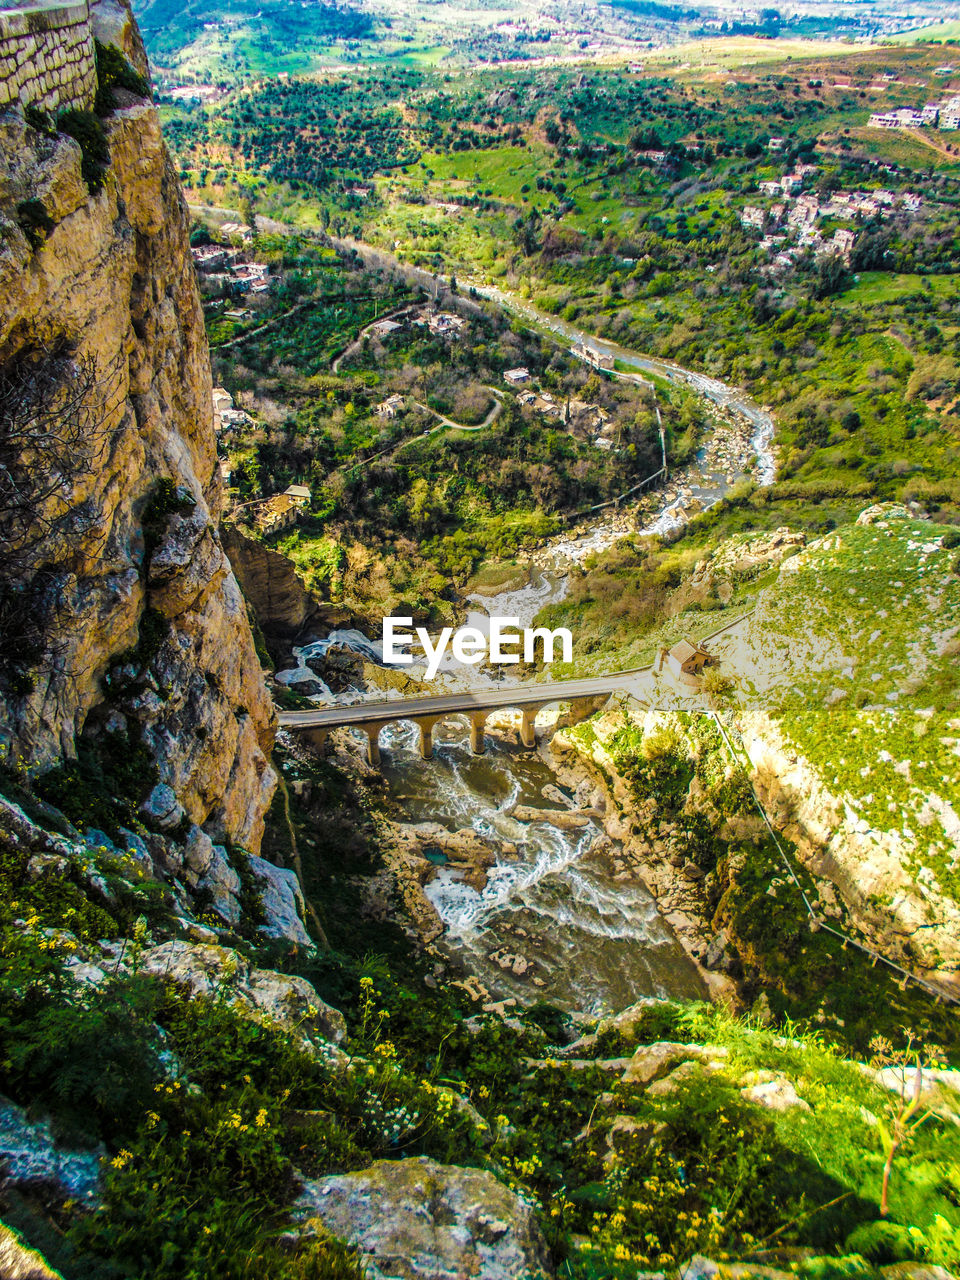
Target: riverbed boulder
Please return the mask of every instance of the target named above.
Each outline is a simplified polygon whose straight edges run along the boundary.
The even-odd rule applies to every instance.
[[[512,811],[512,815],[518,822],[533,823],[546,823],[560,829],[575,829],[587,826],[594,815],[568,809],[547,809],[524,805],[517,805]]]
[[[307,1181],[297,1206],[306,1233],[319,1226],[359,1246],[370,1280],[516,1280],[543,1280],[553,1274],[544,1240],[531,1207],[487,1171],[440,1164],[424,1156],[400,1161],[380,1161],[358,1172]]]

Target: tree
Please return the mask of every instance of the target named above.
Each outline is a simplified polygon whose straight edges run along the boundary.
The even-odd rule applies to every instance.
[[[842,260],[835,255],[831,254],[820,259],[813,286],[813,296],[818,299],[822,299],[840,292],[844,289],[849,281],[849,274]]]

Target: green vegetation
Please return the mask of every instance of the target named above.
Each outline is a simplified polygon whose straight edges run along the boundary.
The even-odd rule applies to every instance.
[[[846,946],[834,933],[811,930],[807,907],[772,838],[760,822],[746,775],[740,767],[731,768],[730,757],[713,722],[702,715],[680,713],[663,716],[655,727],[641,728],[627,713],[603,719],[600,736],[592,725],[573,732],[575,738],[602,768],[612,768],[625,781],[636,807],[621,814],[639,832],[652,799],[659,821],[671,825],[671,852],[702,873],[703,914],[711,930],[726,937],[725,970],[734,977],[748,1005],[762,995],[777,1019],[800,1019],[829,1033],[831,1039],[866,1051],[877,1033],[897,1038],[903,1026],[920,1027],[926,1039],[954,1045],[953,1013],[938,1006],[927,994],[912,987],[903,989],[895,971],[871,967],[870,959]],[[787,841],[789,860],[809,901],[818,902],[818,885]],[[833,917],[838,928],[856,932],[845,910]]]
[[[257,500],[282,491],[291,482],[310,484],[312,507],[295,531],[281,534],[277,546],[296,564],[309,588],[362,614],[402,605],[421,615],[449,616],[454,593],[484,560],[511,555],[563,529],[568,519],[633,487],[659,469],[661,453],[655,402],[648,389],[599,377],[548,340],[510,321],[491,304],[450,292],[441,301],[460,327],[451,334],[430,330],[431,304],[420,290],[387,270],[360,270],[355,257],[272,236],[258,238],[255,253],[277,268],[277,288],[253,319],[226,322],[223,303],[208,305],[208,327],[214,340],[214,377],[257,416],[252,424],[220,433],[240,505],[235,518],[256,527]],[[670,461],[679,466],[691,455],[706,426],[705,412],[690,391],[673,387],[659,396]],[[524,365],[553,407],[517,404],[509,394],[503,372]],[[594,438],[601,422],[616,449],[598,447]],[[371,320],[393,316],[390,332],[369,331]],[[401,404],[386,417],[377,408],[393,394]]]
[[[81,174],[92,195],[96,195],[101,189],[110,157],[106,134],[100,119],[95,113],[73,109],[60,114],[57,119],[57,129],[73,138],[81,148]]]
[[[598,1063],[575,1069],[563,1062],[564,1047],[579,1033],[559,1011],[535,1007],[509,1023],[494,1014],[474,1016],[469,998],[455,987],[430,985],[401,928],[365,914],[359,876],[377,869],[377,816],[369,794],[325,762],[283,760],[286,776],[311,780],[310,802],[294,801],[291,815],[312,899],[322,908],[332,950],[269,959],[303,975],[348,1015],[350,1057],[338,1062],[306,1051],[297,1033],[245,1020],[221,998],[190,1000],[175,986],[140,974],[137,956],[152,942],[144,921],[124,926],[129,966],[91,988],[80,986],[63,965],[70,938],[49,945],[49,928],[63,928],[74,890],[28,888],[4,860],[0,956],[0,1086],[16,1100],[35,1102],[53,1115],[62,1134],[107,1142],[103,1201],[95,1211],[66,1206],[57,1263],[92,1277],[217,1275],[247,1278],[269,1265],[271,1275],[341,1280],[361,1274],[346,1247],[325,1237],[281,1251],[273,1241],[286,1224],[299,1179],[423,1153],[442,1161],[486,1167],[537,1204],[555,1260],[573,1277],[632,1276],[639,1266],[669,1267],[698,1252],[747,1260],[769,1245],[804,1245],[825,1256],[810,1276],[847,1265],[860,1277],[893,1258],[917,1258],[952,1266],[959,1258],[955,1168],[960,1156],[955,1126],[934,1116],[915,1134],[908,1152],[893,1163],[886,1219],[878,1210],[885,1159],[879,1119],[891,1113],[890,1096],[843,1054],[869,1028],[830,1019],[830,1037],[786,1022],[784,1035],[703,1005],[639,1006],[628,1021],[600,1025],[596,1041],[575,1052]],[[686,1065],[664,1090],[616,1080],[599,1062],[661,1040],[706,1046],[714,1068]],[[696,771],[729,814],[740,804],[736,786],[723,776],[713,739],[691,726]],[[769,1112],[745,1099],[743,1080],[789,1079],[806,1105]],[[658,778],[682,741],[673,736],[649,751]],[[286,845],[290,830],[278,812],[268,824],[268,853]],[[912,1015],[885,988],[880,1007],[889,1022]],[[938,1057],[930,1045],[910,1050],[926,1063]],[[625,1137],[611,1134],[617,1117],[631,1121]]]
[[[367,35],[372,27],[372,18],[333,4],[316,4],[304,10],[284,3],[255,4],[248,0],[230,0],[230,4],[214,13],[195,0],[185,4],[171,4],[169,0],[147,0],[136,5],[138,23],[148,46],[154,73],[166,71],[184,76],[188,83],[198,81],[241,81],[251,75],[283,72],[297,74],[312,70],[338,42],[352,42]]]
[[[796,563],[798,571],[779,577],[762,595],[758,623],[777,638],[769,642],[771,663],[782,667],[775,684],[763,688],[764,704],[799,750],[827,762],[825,782],[848,800],[872,827],[901,831],[905,864],[920,879],[932,873],[946,894],[960,899],[960,874],[946,810],[926,811],[933,790],[947,806],[960,804],[953,738],[960,700],[956,631],[960,618],[960,586],[949,531],[932,523],[893,519],[839,529]],[[823,654],[817,662],[800,658],[800,652]],[[758,691],[746,687],[744,696],[755,697]]]
[[[259,210],[360,237],[428,271],[496,282],[521,300],[635,350],[648,351],[747,388],[778,415],[778,483],[772,495],[788,517],[792,503],[830,500],[850,508],[864,495],[914,500],[949,511],[957,505],[959,332],[955,323],[958,179],[950,135],[926,130],[924,140],[861,127],[881,98],[871,84],[885,76],[884,110],[938,94],[937,49],[918,47],[795,59],[780,66],[751,67],[719,86],[709,74],[671,72],[666,62],[642,76],[601,68],[476,71],[455,79],[428,71],[394,70],[382,81],[361,75],[246,89],[213,106],[172,106],[167,127],[187,182],[217,204],[253,197]],[[836,191],[919,195],[920,210],[884,206],[874,215],[822,220],[824,236],[848,227],[856,237],[849,264],[805,250],[777,266],[739,220],[745,206],[765,201],[758,187],[802,162],[802,190],[826,203]],[[786,139],[782,152],[766,150],[774,133]],[[374,113],[372,133],[358,127]]]
[[[150,97],[150,86],[148,80],[134,69],[115,45],[105,45],[97,39],[95,43],[96,69],[98,87],[94,110],[100,115],[107,115],[116,106],[112,90],[116,88],[122,88],[140,97]]]

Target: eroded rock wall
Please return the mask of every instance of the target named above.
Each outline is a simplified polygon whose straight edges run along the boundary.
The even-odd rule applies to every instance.
[[[14,756],[41,769],[75,753],[80,736],[102,725],[148,743],[162,781],[173,787],[190,820],[256,851],[276,779],[268,762],[275,722],[238,585],[219,538],[222,495],[216,460],[208,350],[188,240],[188,213],[151,103],[121,92],[119,108],[102,121],[110,152],[101,190],[92,195],[81,173],[81,150],[72,139],[32,129],[17,111],[0,115],[0,366],[67,341],[80,359],[94,357],[98,373],[90,408],[101,437],[90,462],[50,499],[57,514],[44,545],[30,556],[23,578],[49,616],[42,657],[29,681],[5,689],[0,705],[0,730]],[[104,5],[104,37],[115,39],[138,62],[139,38],[125,8]],[[24,226],[23,211],[40,207],[47,222],[43,243]]]

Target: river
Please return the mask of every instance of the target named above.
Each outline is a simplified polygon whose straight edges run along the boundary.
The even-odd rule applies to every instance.
[[[521,752],[505,738],[489,736],[484,756],[471,756],[466,723],[455,717],[436,728],[433,760],[421,760],[412,724],[390,725],[381,732],[383,766],[391,798],[407,823],[437,822],[452,832],[467,827],[517,853],[499,856],[482,889],[471,887],[462,872],[440,865],[425,890],[446,928],[441,947],[479,980],[492,996],[528,1004],[538,999],[598,1013],[621,1008],[644,996],[703,997],[703,983],[644,886],[615,872],[615,851],[596,818],[575,829],[548,821],[520,822],[511,813],[517,803],[545,810],[563,808],[547,751]],[[604,341],[489,285],[475,284],[476,291],[564,340],[612,355],[620,369],[685,383],[716,411],[713,415],[741,425],[732,435],[715,428],[685,473],[662,492],[660,505],[638,525],[627,508],[599,514],[586,528],[553,540],[533,557],[524,582],[492,596],[470,596],[470,622],[485,630],[492,608],[500,617],[517,617],[525,627],[545,604],[564,598],[571,567],[633,532],[665,534],[683,522],[688,511],[708,508],[744,475],[766,485],[774,480],[773,417],[742,391],[666,361]],[[279,676],[289,684],[307,675],[332,647],[349,650],[382,665],[379,645],[356,632],[341,631],[297,650],[298,667]],[[447,660],[433,686],[437,692],[491,682],[491,675]],[[364,256],[432,280],[381,251],[345,241]],[[353,701],[384,696],[382,688],[333,694],[326,688],[321,700]]]

